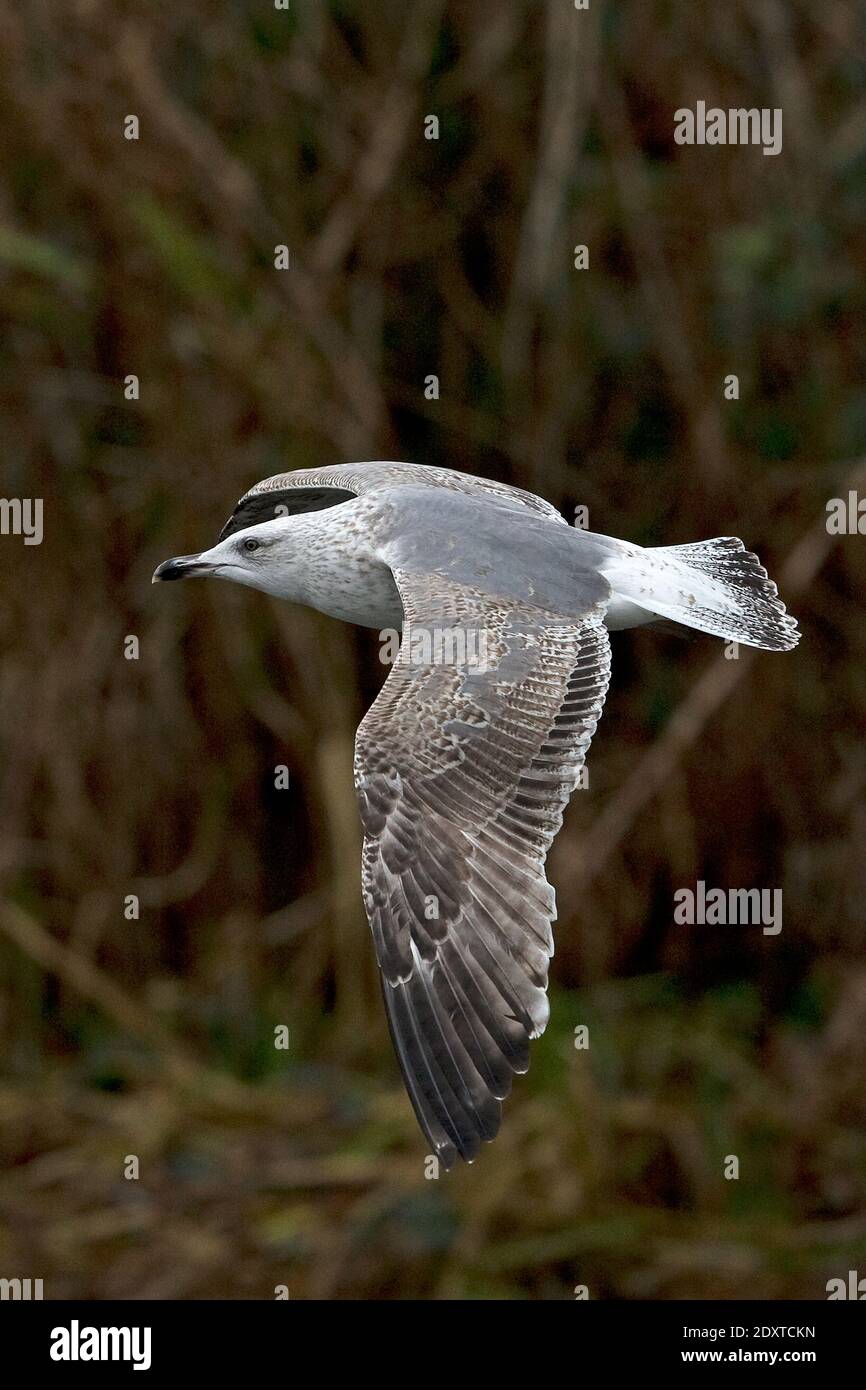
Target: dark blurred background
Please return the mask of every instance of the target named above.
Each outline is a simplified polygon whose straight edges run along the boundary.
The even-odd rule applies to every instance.
[[[271,1297],[278,1283],[298,1297],[570,1297],[580,1283],[595,1297],[824,1297],[825,1283],[866,1261],[865,649],[863,537],[827,535],[825,503],[860,484],[866,432],[866,14],[849,0],[637,0],[576,11],[569,0],[331,2],[86,0],[19,0],[0,9],[0,417],[3,496],[44,498],[44,544],[0,537],[3,840],[0,844],[0,1276],[44,1277],[46,1297]],[[760,552],[804,629],[797,652],[726,660],[719,643],[637,631],[615,637],[613,685],[589,761],[589,789],[576,795],[549,864],[560,902],[550,1026],[506,1108],[501,1135],[471,1168],[425,1181],[424,1149],[391,1052],[358,888],[359,829],[349,777],[354,729],[382,679],[376,637],[229,585],[149,586],[159,560],[209,545],[241,492],[271,472],[380,457],[449,466],[526,486],[599,529],[650,545],[735,533]],[[783,931],[675,925],[672,893],[701,878],[711,885],[784,889]],[[696,104],[783,108],[784,151],[674,144],[674,110]],[[274,269],[275,245],[290,247],[290,270]],[[590,1049],[574,1049],[576,1025],[590,1025]],[[140,1180],[123,1178],[126,1155],[139,1156]],[[272,1045],[277,1025],[289,1025],[290,1051]],[[740,1157],[739,1181],[723,1179],[728,1154]],[[574,269],[575,245],[589,246],[589,270]],[[724,399],[727,374],[739,375],[740,399]],[[127,375],[140,377],[140,400],[124,399]],[[276,765],[290,768],[290,789],[274,789]],[[123,138],[127,115],[139,116],[140,139]]]

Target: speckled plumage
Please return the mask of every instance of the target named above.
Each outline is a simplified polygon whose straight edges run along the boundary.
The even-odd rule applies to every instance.
[[[364,832],[362,883],[395,1050],[421,1127],[444,1167],[475,1156],[482,1142],[495,1136],[513,1075],[527,1069],[529,1041],[544,1030],[548,1014],[546,989],[556,903],[543,866],[600,716],[610,674],[609,629],[663,616],[736,640],[779,650],[795,645],[796,629],[757,559],[732,538],[654,550],[571,528],[548,502],[515,488],[443,469],[396,463],[369,463],[283,474],[263,481],[242,498],[212,550],[161,565],[155,578],[213,572],[369,627],[404,627],[399,656],[356,736],[355,781]],[[419,655],[414,638],[447,633],[447,660]]]

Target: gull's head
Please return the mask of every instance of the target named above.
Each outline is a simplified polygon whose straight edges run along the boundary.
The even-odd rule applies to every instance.
[[[291,518],[280,517],[234,533],[211,548],[198,554],[174,557],[159,564],[152,577],[152,583],[198,577],[213,577],[231,580],[282,597],[293,597],[293,581],[298,569],[299,549],[297,527],[293,527]]]

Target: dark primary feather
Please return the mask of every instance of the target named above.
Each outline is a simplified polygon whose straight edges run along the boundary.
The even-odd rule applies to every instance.
[[[509,485],[447,469],[402,462],[367,462],[327,468],[303,469],[271,476],[255,484],[240,500],[219,536],[221,540],[239,530],[272,519],[277,515],[291,515],[306,511],[323,509],[384,486],[409,485],[440,488],[445,491],[484,497],[526,510],[565,525],[564,519],[551,504],[529,492]]]
[[[271,520],[280,515],[294,515],[328,508],[352,498],[355,494],[345,489],[329,486],[299,486],[260,492],[251,492],[239,501],[232,514],[221,530],[218,540],[222,540],[240,530]]]

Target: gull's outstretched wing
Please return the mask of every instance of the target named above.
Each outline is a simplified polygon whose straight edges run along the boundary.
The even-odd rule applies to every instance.
[[[452,491],[480,495],[499,502],[526,509],[562,524],[567,524],[562,516],[551,504],[533,494],[509,485],[442,468],[402,462],[367,462],[331,468],[304,469],[281,474],[262,480],[241,498],[219,536],[221,540],[239,530],[272,519],[277,515],[288,515],[326,508],[376,489],[404,484],[446,488]]]
[[[469,1161],[499,1129],[502,1099],[510,1092],[512,1076],[528,1068],[529,1040],[543,1032],[548,1016],[546,989],[556,904],[543,867],[595,729],[608,685],[610,661],[603,602],[589,583],[586,615],[561,617],[518,600],[499,600],[439,575],[394,570],[406,617],[400,653],[382,690],[357,731],[355,777],[364,828],[363,894],[377,953],[390,1028],[408,1091],[421,1126],[445,1168],[459,1155]]]

